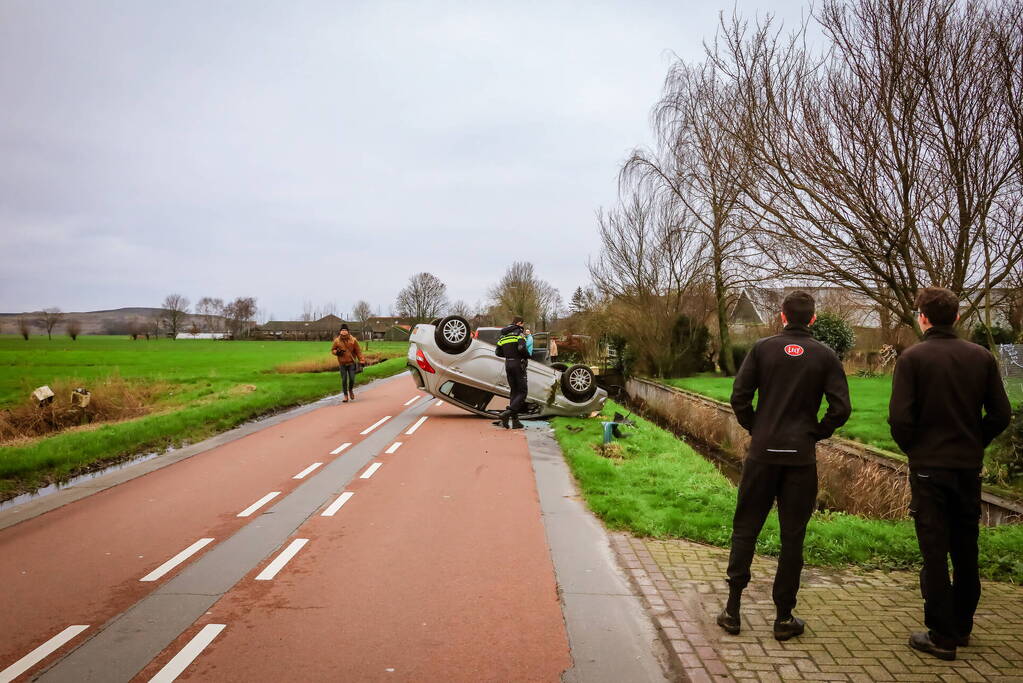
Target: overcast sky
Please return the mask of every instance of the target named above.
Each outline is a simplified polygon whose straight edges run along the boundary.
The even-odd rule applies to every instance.
[[[616,199],[616,172],[631,148],[649,142],[649,114],[673,54],[696,60],[730,2],[506,2],[174,1],[0,0],[0,311],[11,312],[57,306],[67,311],[158,305],[166,294],[257,297],[264,318],[294,319],[305,301],[335,301],[343,313],[362,297],[386,315],[399,289],[413,272],[428,270],[447,282],[451,299],[481,300],[511,261],[527,260],[567,298],[588,281],[586,261],[597,254],[594,211]],[[741,14],[773,12],[790,24],[800,18],[802,1],[736,2]]]

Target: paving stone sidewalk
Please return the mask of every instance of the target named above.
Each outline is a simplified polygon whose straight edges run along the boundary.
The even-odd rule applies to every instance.
[[[910,631],[923,629],[918,574],[905,572],[805,569],[796,614],[807,621],[806,634],[781,644],[772,637],[774,607],[770,595],[776,560],[758,556],[753,563],[753,580],[743,595],[741,635],[728,636],[714,622],[728,595],[724,579],[728,550],[690,542],[641,539],[618,533],[611,536],[619,557],[647,602],[666,645],[674,654],[676,668],[691,681],[780,681],[803,680],[848,681],[1023,681],[1023,587],[985,581],[971,646],[959,649],[957,660],[948,663],[913,651],[906,645]]]

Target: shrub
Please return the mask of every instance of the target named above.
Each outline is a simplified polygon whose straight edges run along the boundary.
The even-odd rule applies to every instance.
[[[78,320],[74,319],[70,319],[66,324],[66,328],[67,334],[71,337],[72,341],[76,341],[78,336],[81,334],[81,324]]]
[[[995,345],[1008,344],[1013,344],[1015,335],[1012,329],[996,324],[990,327],[991,337]],[[988,327],[982,323],[978,323],[971,329],[970,341],[989,349],[988,338]]]
[[[745,344],[733,344],[731,349],[736,372],[740,368],[751,347]]]
[[[673,361],[672,366],[669,370],[671,376],[687,376],[701,372],[713,370],[714,366],[708,359],[708,348],[710,341],[710,334],[706,325],[695,323],[688,316],[680,315],[673,326],[671,343]]]
[[[834,350],[840,359],[844,359],[846,354],[851,350],[855,342],[855,335],[850,325],[838,315],[828,312],[820,312],[814,324],[810,328],[814,337]]]
[[[997,438],[988,452],[988,479],[1002,485],[1009,484],[1013,481],[1023,476],[1023,404],[1015,409],[1012,420],[1008,428]]]

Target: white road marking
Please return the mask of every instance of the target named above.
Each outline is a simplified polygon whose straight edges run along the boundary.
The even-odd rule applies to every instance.
[[[88,628],[88,625],[73,625],[68,627],[27,654],[0,672],[0,683],[9,683],[41,661]]]
[[[352,445],[351,443],[347,442],[342,444],[338,447],[330,452],[331,455],[335,455],[339,454],[346,449]]]
[[[280,491],[277,491],[269,493],[248,507],[236,516],[240,517],[246,517],[250,515],[280,494]]]
[[[324,464],[321,462],[316,462],[311,465],[293,477],[293,479],[302,479],[315,470]]]
[[[255,577],[255,580],[272,580],[281,570],[299,551],[310,539],[297,538],[292,541],[266,568]]]
[[[223,624],[207,624],[151,679],[149,683],[172,683],[227,626]]]
[[[324,511],[321,516],[334,516],[340,509],[355,493],[349,492],[344,492],[329,506]]]
[[[414,434],[417,429],[427,420],[428,416],[423,416],[407,431],[405,433],[406,435],[410,435]]]
[[[385,454],[392,454],[398,450],[401,446],[403,442],[394,442],[385,452]]]
[[[435,406],[439,407],[443,406],[443,402],[444,403],[442,400],[438,400],[435,404]]]
[[[391,418],[391,416],[386,416],[380,420],[360,433],[362,435],[366,435],[368,434]]]
[[[381,467],[382,463],[374,463],[359,477],[365,480],[369,478]]]
[[[421,395],[417,395],[402,405],[407,406],[417,401],[422,397]]]
[[[143,582],[149,582],[157,580],[196,553],[210,543],[214,541],[214,538],[202,538],[164,563],[139,580]]]

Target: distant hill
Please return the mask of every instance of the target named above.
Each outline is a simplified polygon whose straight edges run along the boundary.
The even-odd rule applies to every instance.
[[[130,307],[107,310],[80,312],[65,312],[63,320],[54,330],[54,334],[65,334],[65,324],[72,319],[77,320],[81,326],[81,334],[129,334],[133,325],[143,330],[153,331],[157,322],[164,313],[164,309],[143,307]],[[22,316],[31,323],[31,335],[46,334],[45,327],[38,321],[41,311],[21,313],[0,313],[0,334],[18,334],[18,318]],[[203,331],[208,331],[205,317],[194,314],[185,315],[182,331],[186,330],[194,323]],[[224,318],[216,316],[214,322],[219,329],[223,328]]]

